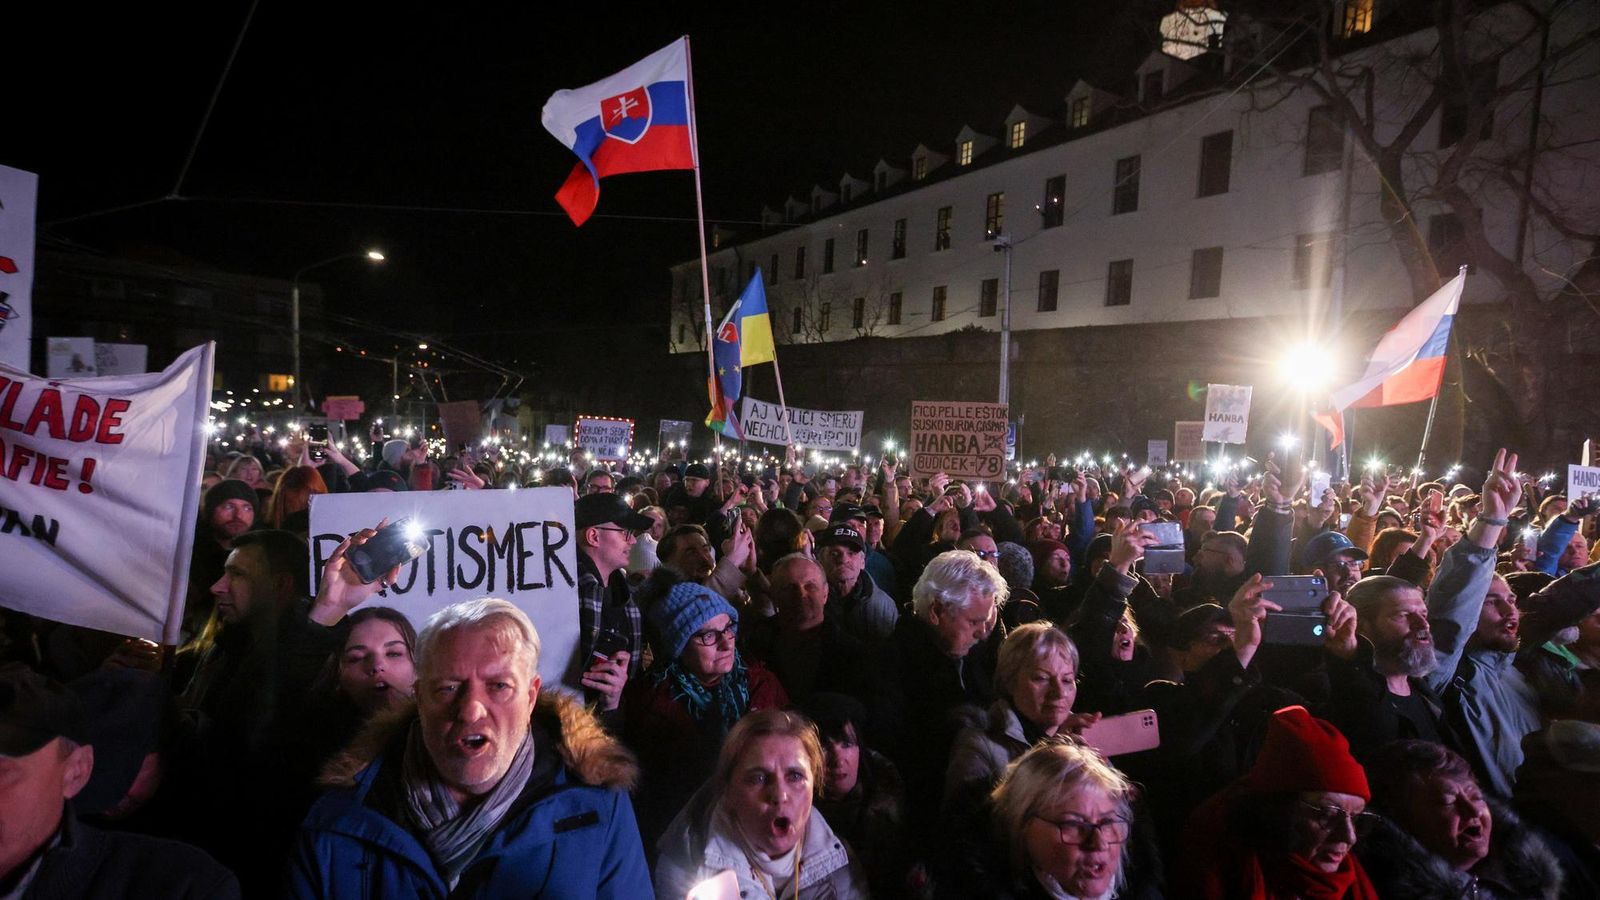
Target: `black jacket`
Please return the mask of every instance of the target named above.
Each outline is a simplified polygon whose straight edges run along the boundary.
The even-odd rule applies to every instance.
[[[22,895],[23,900],[72,900],[76,898],[124,897],[157,900],[165,898],[239,898],[240,886],[233,874],[201,850],[186,844],[147,836],[105,831],[78,821],[69,808],[63,818],[59,844],[45,853],[27,890]]]

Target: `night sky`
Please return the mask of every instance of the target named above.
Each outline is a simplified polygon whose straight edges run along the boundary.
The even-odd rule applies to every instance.
[[[964,123],[994,135],[1013,102],[1059,119],[1064,93],[1081,74],[1106,84],[1150,50],[1154,15],[1171,3],[1084,2],[655,5],[266,3],[257,8],[177,199],[85,219],[87,213],[169,196],[250,4],[238,2],[118,5],[101,9],[37,3],[14,24],[0,162],[41,173],[39,220],[45,239],[62,239],[109,253],[188,259],[233,271],[284,278],[310,262],[378,243],[392,260],[374,271],[355,261],[318,270],[336,312],[442,338],[504,362],[537,360],[538,335],[620,327],[655,329],[666,342],[668,264],[695,254],[693,183],[689,172],[630,175],[604,181],[597,217],[575,229],[551,198],[576,159],[539,125],[539,111],[551,91],[598,81],[686,33],[691,36],[708,222],[750,223],[761,208],[850,172],[865,179],[880,155],[902,165],[917,142],[948,146]],[[460,213],[374,207],[443,207]]]

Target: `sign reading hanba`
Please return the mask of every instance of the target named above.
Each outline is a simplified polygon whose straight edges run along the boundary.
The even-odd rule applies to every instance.
[[[578,416],[576,423],[576,433],[575,448],[589,453],[595,461],[621,462],[627,459],[631,451],[634,421],[629,419],[587,416]]]
[[[741,423],[747,439],[775,445],[800,445],[807,449],[828,452],[853,452],[859,449],[863,416],[863,411],[831,411],[800,409],[793,407],[787,409],[788,427],[784,424],[781,407],[750,397],[744,397]]]
[[[943,472],[953,477],[991,480],[1004,478],[1006,442],[1008,426],[1008,408],[1006,404],[954,401],[913,401],[911,415],[911,475],[928,476]]]
[[[1205,441],[1235,444],[1245,444],[1248,424],[1252,390],[1251,386],[1210,384],[1208,387],[1203,437]]]

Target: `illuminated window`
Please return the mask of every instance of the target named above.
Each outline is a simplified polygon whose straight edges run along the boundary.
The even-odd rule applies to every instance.
[[[1026,139],[1026,121],[1019,121],[1011,125],[1009,145],[1011,149],[1017,149],[1023,147]]]
[[[290,374],[278,374],[274,373],[267,375],[267,390],[272,393],[288,393],[293,389],[294,383],[294,377]]]
[[[924,156],[919,156],[913,160],[913,180],[921,180],[925,178],[927,174],[927,158]]]
[[[973,159],[973,140],[968,140],[960,143],[958,150],[958,164],[962,166],[967,166],[971,164]]]
[[[1089,125],[1091,110],[1089,97],[1080,97],[1073,100],[1070,109],[1070,125],[1074,128],[1082,128]]]
[[[1341,31],[1342,37],[1349,38],[1359,34],[1365,34],[1371,30],[1374,10],[1375,0],[1346,0],[1344,10],[1343,26]]]

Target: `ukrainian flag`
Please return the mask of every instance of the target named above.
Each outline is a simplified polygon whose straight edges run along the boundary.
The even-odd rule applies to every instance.
[[[740,367],[747,367],[756,364],[775,361],[775,349],[770,316],[764,290],[762,271],[757,267],[753,278],[740,297],[736,305],[738,311],[740,339]]]

